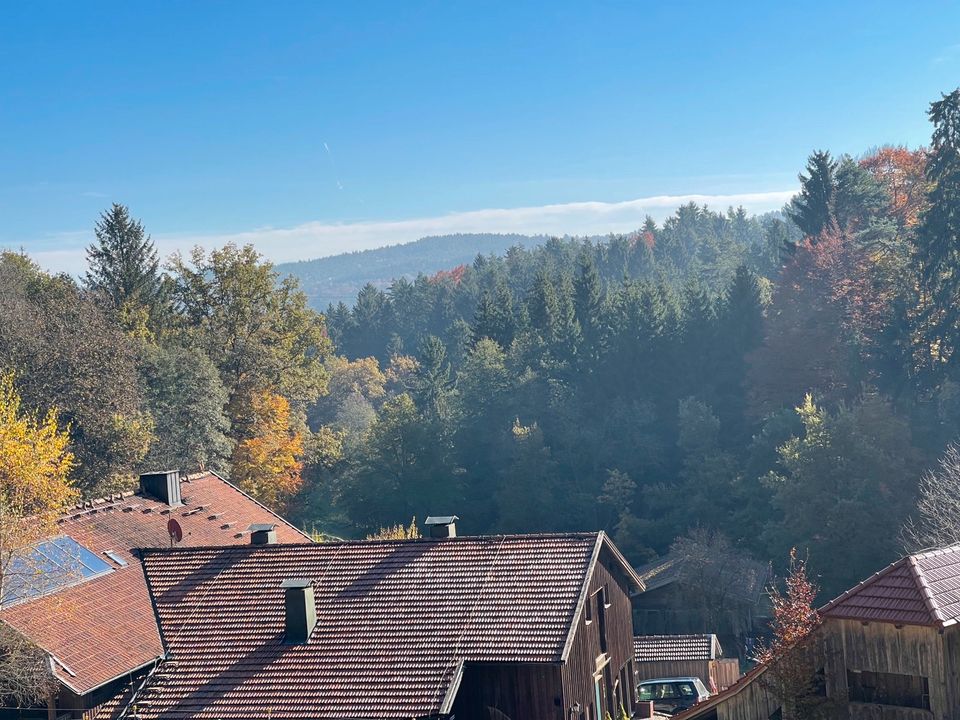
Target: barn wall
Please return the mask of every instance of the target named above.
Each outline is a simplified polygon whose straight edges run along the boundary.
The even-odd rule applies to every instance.
[[[564,720],[559,666],[547,664],[497,664],[468,664],[464,669],[464,675],[453,708],[453,713],[458,720]]]
[[[766,720],[779,708],[780,703],[766,687],[763,682],[763,676],[761,675],[748,683],[738,692],[717,705],[717,720]]]
[[[576,620],[576,632],[568,659],[561,672],[564,694],[564,707],[569,708],[576,704],[581,706],[580,720],[589,720],[592,706],[595,718],[604,718],[607,708],[596,711],[594,677],[598,670],[598,658],[603,662],[607,659],[609,694],[615,704],[619,702],[632,706],[636,699],[635,684],[630,670],[633,665],[633,633],[631,601],[625,577],[615,560],[603,549],[589,585],[588,600],[594,602],[598,590],[606,584],[610,606],[606,611],[608,645],[605,659],[601,650],[597,609],[593,606],[593,620],[588,625],[583,612]]]
[[[948,692],[948,675],[954,671],[956,660],[947,661],[947,648],[956,653],[957,644],[951,635],[949,642],[936,628],[906,625],[899,628],[892,624],[875,622],[867,623],[851,620],[828,619],[819,631],[824,644],[825,672],[828,697],[844,701],[848,696],[847,670],[868,671],[927,677],[930,700],[930,712],[898,707],[856,703],[850,703],[850,717],[859,720],[913,720],[920,717],[938,720],[954,720],[958,717],[954,687]]]

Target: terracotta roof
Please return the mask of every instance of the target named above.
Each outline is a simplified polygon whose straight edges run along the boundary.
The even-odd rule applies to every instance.
[[[819,610],[822,617],[944,627],[956,623],[960,617],[960,545],[904,557],[844,593]]]
[[[0,619],[34,641],[54,658],[57,677],[75,693],[84,694],[156,660],[163,652],[153,609],[135,550],[142,547],[169,545],[167,522],[173,516],[181,524],[184,534],[182,545],[224,545],[249,543],[249,534],[244,532],[250,524],[268,522],[277,524],[277,542],[304,542],[306,536],[214,473],[206,473],[185,479],[181,484],[184,506],[175,508],[143,495],[127,493],[76,507],[58,522],[58,532],[71,537],[111,565],[113,571],[36,599],[0,609]],[[122,567],[104,554],[108,550],[128,564]]]
[[[169,655],[145,697],[150,704],[137,707],[139,718],[409,718],[450,711],[465,662],[563,662],[576,616],[580,613],[589,577],[601,551],[606,547],[634,584],[636,577],[603,533],[587,533],[359,542],[150,551],[143,563]],[[311,578],[318,622],[306,644],[284,645],[284,597],[280,582],[288,578]]]
[[[677,661],[703,661],[715,659],[721,655],[720,646],[715,634],[701,634],[699,635],[663,635],[633,636],[634,655],[637,662]]]

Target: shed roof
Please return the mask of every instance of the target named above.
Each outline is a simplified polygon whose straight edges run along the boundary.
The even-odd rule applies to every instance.
[[[822,607],[819,612],[823,617],[943,627],[954,624],[960,619],[960,544],[949,547],[906,556],[868,578]]]
[[[175,517],[183,528],[182,546],[243,544],[249,542],[249,525],[268,522],[277,526],[278,542],[305,542],[305,535],[213,472],[186,477],[181,483],[184,505],[172,508],[161,501],[136,493],[125,493],[79,505],[58,520],[58,533],[74,538],[81,545],[110,563],[113,571],[36,599],[0,609],[0,619],[35,642],[54,659],[55,674],[66,686],[82,695],[153,662],[164,652],[136,548],[170,545],[167,522]],[[107,552],[127,564],[117,563]]]
[[[450,711],[465,662],[554,663],[564,661],[592,570],[599,558],[612,567],[619,564],[628,585],[639,581],[603,532],[514,536],[462,537],[432,540],[381,541],[149,551],[143,563],[171,662],[160,665],[165,678],[151,684],[148,707],[138,707],[140,718],[410,718]],[[281,582],[290,577],[312,578],[318,624],[305,645],[284,645],[284,601]]]
[[[634,655],[637,662],[682,661],[704,661],[716,659],[722,656],[722,650],[715,634],[698,634],[696,635],[659,635],[637,636],[633,637],[634,649]]]

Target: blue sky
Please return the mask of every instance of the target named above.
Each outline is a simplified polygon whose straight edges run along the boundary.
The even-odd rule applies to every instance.
[[[268,256],[281,261],[413,239],[425,233],[470,230],[601,232],[626,229],[648,211],[661,218],[680,196],[698,195],[718,206],[740,202],[757,211],[781,204],[812,148],[857,154],[884,142],[917,146],[928,141],[927,104],[960,81],[960,4],[949,2],[591,2],[587,3],[249,2],[7,3],[0,31],[0,246],[25,249],[50,268],[71,270],[80,261],[98,212],[114,200],[129,205],[165,252],[197,242],[252,241]]]

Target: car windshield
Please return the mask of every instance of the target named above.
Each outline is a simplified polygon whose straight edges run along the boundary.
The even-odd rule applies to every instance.
[[[675,699],[679,696],[673,683],[652,683],[648,684],[644,684],[640,686],[640,701]]]
[[[692,682],[682,682],[676,684],[679,690],[680,695],[684,697],[693,697],[698,695],[698,694]]]

